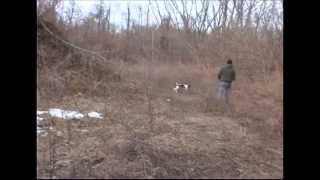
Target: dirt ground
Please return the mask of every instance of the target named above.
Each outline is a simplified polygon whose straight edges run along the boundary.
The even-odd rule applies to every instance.
[[[66,120],[57,118],[47,117],[38,125],[47,129],[47,135],[38,135],[37,155],[38,159],[37,169],[39,178],[201,178],[283,178],[282,129],[282,98],[275,95],[274,91],[259,91],[255,85],[249,87],[239,83],[234,83],[231,101],[233,112],[227,112],[214,97],[214,82],[210,82],[209,77],[203,77],[201,81],[194,81],[189,92],[177,94],[172,90],[174,81],[168,80],[160,72],[152,71],[151,79],[159,78],[146,85],[134,78],[143,77],[143,73],[137,74],[138,70],[131,67],[131,73],[137,73],[131,77],[128,69],[125,79],[106,90],[104,97],[87,96],[83,95],[75,96],[67,96],[59,100],[42,100],[38,106],[38,110],[45,110],[49,108],[56,107],[83,112],[95,111],[103,113],[103,119],[91,119],[87,118]]]

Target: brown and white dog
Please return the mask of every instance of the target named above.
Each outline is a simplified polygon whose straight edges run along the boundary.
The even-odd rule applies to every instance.
[[[181,92],[179,91],[182,90],[188,91],[188,89],[192,86],[189,84],[181,84],[176,82],[176,84],[175,88],[172,89],[177,93]]]

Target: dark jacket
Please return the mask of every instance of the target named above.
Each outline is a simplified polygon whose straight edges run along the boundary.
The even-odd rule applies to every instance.
[[[218,78],[219,80],[227,82],[231,82],[235,80],[235,72],[233,67],[232,64],[228,64],[224,66],[220,69],[220,70],[218,74]]]

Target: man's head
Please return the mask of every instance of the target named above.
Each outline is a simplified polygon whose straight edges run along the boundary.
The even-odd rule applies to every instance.
[[[232,64],[232,60],[230,59],[228,59],[227,62],[227,64]]]

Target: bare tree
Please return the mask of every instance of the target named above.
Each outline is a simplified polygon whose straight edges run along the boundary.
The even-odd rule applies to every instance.
[[[171,23],[174,27],[176,29],[179,31],[180,31],[178,16],[177,18],[176,14],[178,13],[175,13],[175,10],[171,3],[167,2],[171,0],[166,0],[164,1],[164,5],[167,15],[168,13],[168,17],[170,17]]]
[[[203,35],[208,30],[209,26],[210,25],[207,25],[209,17],[208,11],[209,9],[209,1],[207,0],[202,0],[201,3],[201,8],[199,12],[196,4],[196,17],[194,18],[193,19],[192,27],[194,27],[196,31],[199,35]]]
[[[138,17],[139,15],[139,31],[141,34],[142,28],[142,7],[140,6],[138,7],[139,13]]]
[[[228,14],[228,8],[229,0],[220,0],[220,4],[221,2],[223,7],[222,12],[223,16],[222,27],[224,31],[226,29]]]
[[[130,28],[131,19],[129,18],[131,18],[130,9],[128,5],[127,10],[127,35],[128,35]]]
[[[156,0],[155,1],[158,15],[161,21],[164,17],[164,16],[161,12],[160,8],[159,7],[158,1]]]
[[[44,17],[49,20],[49,21],[53,23],[57,23],[58,18],[58,14],[57,10],[59,6],[60,5],[61,5],[62,0],[53,0],[55,1],[47,0],[41,0],[43,1],[39,1],[37,11],[38,9],[38,15]]]
[[[240,2],[237,0],[233,0],[232,3],[233,1],[232,8],[230,18],[228,25],[228,27],[232,27],[230,26],[233,25],[234,19],[234,13],[237,6],[237,2]]]
[[[258,30],[260,26],[262,17],[263,17],[264,13],[266,10],[266,2],[264,1],[262,1],[259,7],[259,11],[258,9],[257,12],[255,14],[255,32],[258,32]]]
[[[68,22],[69,26],[73,24],[72,23],[75,11],[75,7],[76,3],[75,5],[75,0],[70,0],[69,2],[70,6],[71,7],[67,10],[66,15]]]
[[[110,32],[110,26],[111,28],[110,23],[110,18],[111,8],[109,5],[109,8],[107,10],[104,21],[106,22],[107,26],[107,31]]]
[[[97,28],[98,32],[100,32],[104,30],[103,21],[104,16],[105,12],[104,7],[104,1],[102,0],[100,0],[96,6],[96,9],[95,18],[97,21]]]
[[[250,0],[252,1],[247,1],[245,2],[249,2],[247,15],[245,25],[246,29],[247,28],[251,25],[252,21],[251,23],[252,20],[251,20],[253,8],[256,6],[256,0]]]
[[[262,15],[262,19],[260,20],[262,20],[263,28],[264,31],[268,31],[271,23],[272,21],[272,7],[276,4],[271,2],[272,3],[270,3],[266,1],[263,2],[266,4],[266,8],[268,8],[264,11],[263,11]]]
[[[187,9],[186,1],[185,0],[181,0],[182,12],[179,8],[179,6],[176,0],[171,0],[173,1],[170,1],[173,7],[174,7],[176,11],[179,15],[183,25],[183,30],[188,33],[192,32],[191,31],[191,11],[188,12]]]
[[[154,11],[155,8],[152,7],[154,5],[150,2],[154,2],[150,0],[149,0],[149,4],[151,7],[151,9],[150,7],[153,17],[153,19],[157,22],[155,23],[160,24],[160,22],[159,18]],[[148,21],[149,23],[149,19],[148,17]],[[161,15],[160,18],[161,20]],[[158,14],[159,16],[159,13]]]
[[[149,27],[149,15],[150,5],[150,1],[149,1],[147,9],[147,14],[146,23],[146,27]]]
[[[243,26],[244,9],[244,0],[236,0],[239,2],[236,4],[237,17],[237,21],[238,27],[239,25],[241,29]]]
[[[220,29],[222,25],[221,26],[222,14],[222,3],[219,3],[219,5],[217,9],[216,10],[215,5],[216,4],[212,3],[212,18],[210,19],[208,19],[208,25],[211,29],[211,31],[215,31]]]

